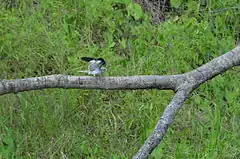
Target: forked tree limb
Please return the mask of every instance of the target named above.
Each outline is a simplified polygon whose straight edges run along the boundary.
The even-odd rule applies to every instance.
[[[159,120],[152,134],[148,138],[133,158],[136,159],[141,158],[139,159],[147,158],[156,147],[161,141],[167,130],[169,126],[173,120],[175,115],[188,97],[191,92],[201,84],[234,66],[240,65],[240,44],[232,50],[216,58],[194,70],[183,74],[164,76],[157,76],[153,75],[149,76],[139,76],[117,77],[99,77],[79,76],[61,75],[61,74],[22,79],[6,80],[0,80],[0,95],[12,93],[16,93],[24,91],[35,90],[50,88],[60,88],[93,89],[118,90],[129,89],[157,89],[161,90],[164,89],[173,90],[175,93],[171,101],[164,111],[163,115]]]
[[[225,71],[234,66],[240,65],[240,45],[237,46],[237,47],[223,55],[218,57],[207,63],[194,70],[184,74],[182,76],[186,77],[185,78],[184,82],[179,85],[176,92],[168,106],[165,109],[163,114],[157,123],[152,134],[151,134],[137,153],[133,158],[136,159],[143,159],[148,157],[161,141],[167,130],[169,126],[172,122],[174,118],[175,115],[181,107],[186,99],[187,99],[190,93],[201,84],[221,73],[225,72]]]

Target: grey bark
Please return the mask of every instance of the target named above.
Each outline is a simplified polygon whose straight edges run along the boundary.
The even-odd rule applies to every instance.
[[[95,77],[85,76],[55,75],[46,76],[22,79],[8,80],[4,80],[0,81],[0,95],[25,91],[42,89],[51,88],[62,88],[91,89],[119,90],[126,89],[160,89],[158,90],[166,89],[173,90],[175,93],[171,101],[164,111],[162,115],[156,125],[152,134],[148,138],[133,158],[136,159],[142,159],[147,158],[156,147],[161,141],[163,137],[166,133],[168,128],[172,122],[176,114],[190,94],[193,90],[203,83],[219,74],[220,74],[226,71],[231,67],[240,65],[240,44],[232,50],[218,57],[196,69],[192,71],[183,74],[164,76],[140,76],[118,77]]]

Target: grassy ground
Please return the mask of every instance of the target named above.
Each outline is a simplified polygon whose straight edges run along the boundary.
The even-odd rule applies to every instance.
[[[137,5],[133,5],[127,1],[119,1],[120,7],[114,10],[112,6],[117,2],[112,0],[104,1],[83,1],[79,2],[71,1],[43,0],[39,3],[34,3],[30,0],[24,0],[12,6],[6,2],[2,4],[0,12],[0,69],[1,79],[8,79],[23,78],[62,73],[60,74],[82,75],[77,73],[78,70],[86,69],[86,64],[78,59],[83,56],[91,56],[106,58],[108,70],[105,76],[150,75],[156,75],[177,74],[189,71],[232,49],[238,41],[240,28],[238,20],[240,16],[239,11],[229,9],[218,12],[206,12],[204,16],[199,16],[196,2],[192,1],[184,3],[185,7],[173,1],[173,6],[186,9],[181,11],[182,15],[170,17],[167,21],[159,25],[151,26],[147,16],[143,14]],[[32,91],[0,96],[0,158],[61,158],[65,155],[69,158],[130,158],[140,147],[151,132],[164,109],[174,92],[169,91],[147,90],[125,91],[79,90],[49,89],[48,90]],[[239,158],[240,130],[240,79],[239,68],[236,67],[204,84],[194,91],[178,114],[163,141],[153,153],[150,158]],[[220,0],[207,5],[207,10],[215,10],[235,6],[238,2],[233,0],[227,3]]]

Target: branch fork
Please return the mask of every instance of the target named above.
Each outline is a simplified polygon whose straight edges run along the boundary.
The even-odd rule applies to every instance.
[[[107,77],[76,76],[64,75],[61,74],[37,77],[21,79],[7,80],[0,80],[0,95],[15,93],[32,90],[36,90],[49,88],[82,89],[96,89],[115,90],[130,89],[128,90],[137,89],[157,89],[161,90],[165,89],[169,90],[173,90],[175,93],[172,99],[164,111],[163,114],[158,121],[152,133],[138,151],[133,158],[136,159],[142,159],[147,158],[162,140],[163,137],[166,133],[168,128],[171,124],[176,114],[182,106],[184,102],[188,97],[190,93],[200,85],[205,82],[235,66],[240,65],[240,44],[230,51],[193,70],[189,72],[183,74],[164,76],[158,76],[154,75],[148,76]]]

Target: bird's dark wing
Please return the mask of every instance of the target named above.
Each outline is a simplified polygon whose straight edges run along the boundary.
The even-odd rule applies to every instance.
[[[81,60],[89,62],[90,61],[95,59],[96,58],[86,57],[82,57]]]

